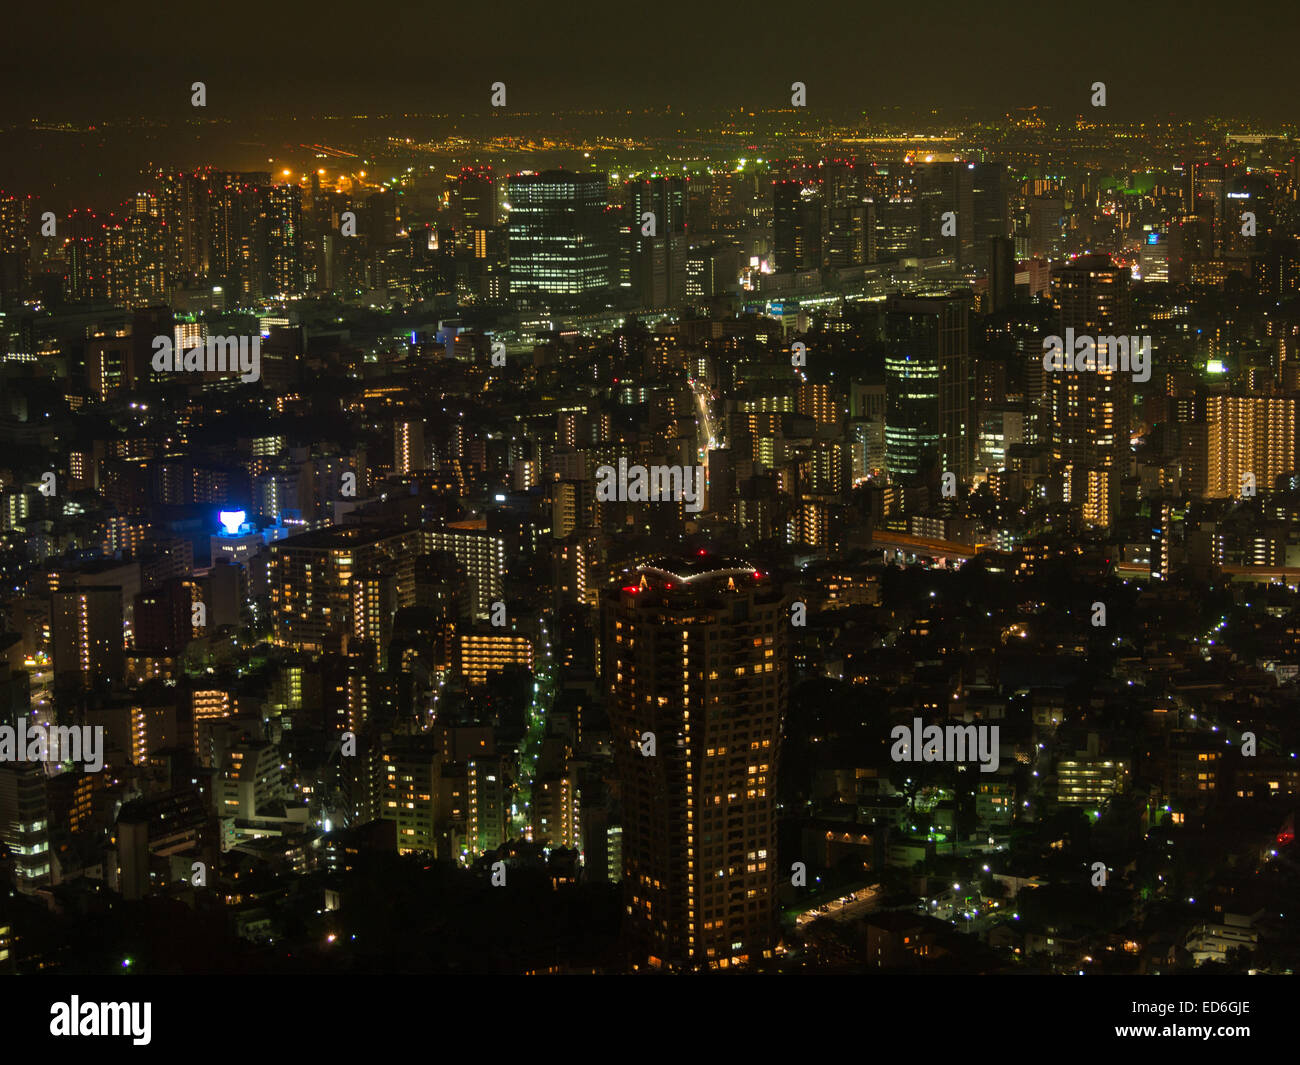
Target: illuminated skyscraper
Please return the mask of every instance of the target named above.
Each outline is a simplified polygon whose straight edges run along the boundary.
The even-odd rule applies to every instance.
[[[301,189],[296,185],[276,185],[265,189],[263,195],[263,208],[265,224],[267,294],[295,295],[304,291],[304,274],[302,244]]]
[[[974,258],[974,164],[950,159],[943,161],[920,162],[915,167],[919,200],[924,210],[924,221],[921,245],[922,254],[944,256],[960,263],[972,263]],[[953,217],[944,219],[950,211]]]
[[[776,931],[776,758],[788,696],[788,622],[782,593],[745,564],[702,558],[690,563],[664,562],[665,568],[645,567],[622,588],[609,590],[603,600],[603,675],[623,803],[623,873],[628,933],[637,964],[674,969],[724,967],[758,960],[773,948]]]
[[[31,197],[11,197],[0,192],[0,311],[15,306],[25,291],[30,277],[30,250],[29,235],[30,231]]]
[[[1260,259],[1258,273],[1259,288],[1262,295],[1272,302],[1281,303],[1295,298],[1300,292],[1300,240],[1275,236],[1269,243],[1266,253]]]
[[[494,228],[497,223],[496,189],[492,168],[488,166],[467,166],[462,169],[451,189],[451,205],[455,227],[467,236],[477,231]]]
[[[911,171],[902,173],[893,172],[875,177],[872,182],[872,201],[875,211],[876,239],[876,253],[879,262],[923,254],[924,234],[930,227]]]
[[[519,173],[508,178],[508,238],[511,291],[527,300],[552,297],[569,300],[606,291],[614,285],[613,222],[607,208],[607,187],[604,173],[574,173],[558,170],[541,173]]]
[[[165,272],[168,288],[191,283],[206,272],[208,259],[207,200],[205,183],[198,175],[177,172],[162,172],[157,177],[159,222],[164,252]]]
[[[627,250],[630,257],[629,283],[641,306],[649,308],[675,307],[685,299],[687,240],[686,210],[688,182],[680,177],[658,177],[629,183],[625,191],[629,233]],[[653,217],[653,233],[643,232],[648,226],[647,213]]]
[[[66,266],[64,286],[66,298],[72,301],[83,301],[108,298],[108,272],[105,224],[95,212],[87,210],[71,210],[62,229],[67,235],[64,251]]]
[[[857,203],[844,206],[828,207],[826,217],[827,222],[823,253],[825,264],[831,268],[841,268],[861,265],[875,261],[876,250],[875,207],[874,203]]]
[[[1074,500],[1083,503],[1093,524],[1110,525],[1115,517],[1121,479],[1128,474],[1131,429],[1132,377],[1129,371],[1104,367],[1094,370],[1049,371],[1047,385],[1050,408],[1050,439],[1054,461],[1076,470],[1075,484],[1088,486],[1087,498]],[[1129,271],[1114,264],[1108,255],[1087,255],[1053,272],[1052,293],[1058,312],[1058,335],[1064,339],[1068,328],[1077,336],[1090,336],[1098,341],[1096,356],[1099,364],[1109,357],[1104,338],[1128,338],[1130,327]],[[1084,475],[1087,470],[1109,472]]]
[[[1141,250],[1140,269],[1142,279],[1147,282],[1167,282],[1169,278],[1169,251],[1170,247],[1168,233],[1156,230],[1152,230],[1144,235]]]
[[[1297,400],[1294,396],[1242,395],[1216,395],[1206,396],[1206,418],[1208,429],[1206,494],[1211,497],[1228,498],[1241,496],[1244,475],[1253,475],[1257,493],[1270,491],[1279,477],[1296,472],[1298,467]]]
[[[209,179],[207,190],[209,237],[211,256],[210,270],[213,278],[223,282],[228,298],[234,306],[246,306],[263,295],[266,275],[262,188],[270,184],[270,173],[214,173]]]
[[[814,180],[781,180],[773,183],[773,242],[777,271],[782,273],[818,269],[822,267],[822,217],[823,199],[821,182]]]
[[[923,471],[956,473],[958,484],[969,480],[973,431],[970,418],[969,302],[958,297],[925,297],[913,299],[893,298],[886,307],[886,412],[885,425],[886,465],[890,477],[920,475]]]
[[[107,297],[113,302],[127,306],[141,307],[161,301],[167,295],[166,280],[166,251],[160,227],[159,204],[156,195],[147,192],[138,194],[125,204],[121,214],[110,216],[104,228]]]
[[[1211,219],[1214,227],[1216,251],[1223,246],[1222,224],[1224,219],[1226,200],[1231,173],[1231,167],[1218,159],[1195,163],[1191,170],[1191,209],[1197,214]]]

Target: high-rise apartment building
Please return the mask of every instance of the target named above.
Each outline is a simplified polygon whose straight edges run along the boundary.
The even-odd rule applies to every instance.
[[[1279,477],[1297,471],[1297,399],[1293,396],[1271,395],[1234,395],[1214,394],[1206,397],[1207,447],[1207,477],[1206,494],[1211,497],[1228,498],[1241,496],[1246,473],[1253,477],[1256,491],[1270,491]]]
[[[262,209],[264,217],[265,257],[265,293],[277,295],[297,295],[304,291],[304,265],[302,243],[302,204],[301,189],[296,185],[273,185],[263,191]]]
[[[490,674],[514,667],[532,670],[535,657],[533,642],[529,637],[520,633],[482,625],[474,630],[457,633],[457,666],[467,685],[485,685]]]
[[[760,959],[775,943],[776,838],[775,775],[779,740],[788,698],[788,623],[782,594],[746,564],[704,557],[688,563],[667,562],[642,568],[620,588],[610,589],[603,601],[603,674],[623,802],[623,874],[630,941],[639,964],[672,969],[726,967]]]
[[[207,217],[211,260],[210,273],[214,279],[221,279],[230,306],[247,306],[265,294],[266,255],[262,189],[270,184],[270,173],[213,173],[207,183]]]
[[[396,822],[398,854],[437,850],[436,817],[439,757],[436,739],[430,735],[415,736],[396,736],[386,745],[382,756],[383,770],[382,818]]]
[[[352,633],[357,642],[370,648],[370,659],[378,670],[387,669],[388,653],[393,634],[393,622],[399,603],[398,580],[394,568],[387,566],[377,571],[354,574],[351,581],[352,605]]]
[[[1097,341],[1095,370],[1066,369],[1048,372],[1049,432],[1053,461],[1071,469],[1073,482],[1086,490],[1086,498],[1073,500],[1084,504],[1090,524],[1110,526],[1117,512],[1120,480],[1128,474],[1131,426],[1132,372],[1109,366],[1108,338],[1128,340],[1131,318],[1129,272],[1113,263],[1109,255],[1086,255],[1052,272],[1052,295],[1058,314],[1058,335],[1063,338],[1071,328],[1076,337],[1087,336]]]
[[[503,538],[488,531],[486,520],[449,523],[445,528],[426,528],[419,531],[421,553],[447,551],[454,555],[458,563],[464,568],[471,598],[471,610],[476,618],[488,617],[493,602],[500,600],[504,594],[505,556],[505,544]]]
[[[391,573],[398,607],[414,605],[414,560],[418,550],[418,535],[413,531],[396,531],[357,526],[327,528],[271,543],[268,569],[274,612],[275,643],[284,648],[319,651],[347,633],[361,633],[368,639],[381,634],[382,626],[354,616],[358,605],[378,603],[379,589],[359,596],[352,586],[355,574]]]
[[[22,197],[0,194],[0,310],[6,310],[17,305],[26,291],[30,278],[30,241],[32,202],[30,196]]]
[[[76,677],[80,686],[88,686],[96,680],[119,680],[123,676],[125,665],[122,588],[108,586],[80,586],[53,592],[51,607],[51,630],[55,676],[61,678]]]
[[[181,172],[162,172],[157,175],[159,221],[163,244],[165,273],[169,290],[179,285],[187,285],[206,273],[209,256],[206,185],[199,175]]]
[[[428,455],[425,442],[424,421],[403,420],[394,423],[394,458],[393,465],[394,473],[405,474],[426,469],[428,465]]]

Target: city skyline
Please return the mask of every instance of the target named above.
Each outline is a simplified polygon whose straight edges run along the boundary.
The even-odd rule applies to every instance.
[[[17,11],[0,128],[0,975],[404,974],[1107,975],[1101,1024],[1143,1023],[1154,975],[1214,977],[1226,1003],[1247,975],[1294,975],[1300,960],[1295,829],[1300,787],[1300,122],[1287,90],[1290,15],[1157,4],[1105,12],[757,5],[746,8],[361,10],[329,1],[308,11],[72,8],[49,78],[48,12]]]

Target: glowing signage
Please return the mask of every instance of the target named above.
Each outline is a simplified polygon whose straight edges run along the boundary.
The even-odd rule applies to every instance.
[[[247,513],[243,510],[220,512],[219,517],[227,535],[234,536],[239,533],[241,526],[245,524]]]

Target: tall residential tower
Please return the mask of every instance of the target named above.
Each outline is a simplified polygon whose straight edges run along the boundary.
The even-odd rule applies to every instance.
[[[604,598],[603,667],[623,809],[623,869],[628,932],[635,963],[676,970],[726,967],[753,962],[769,954],[776,942],[776,758],[789,691],[788,650],[789,621],[782,592],[745,563],[702,557],[689,562],[663,561],[644,566]]]

